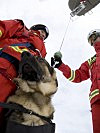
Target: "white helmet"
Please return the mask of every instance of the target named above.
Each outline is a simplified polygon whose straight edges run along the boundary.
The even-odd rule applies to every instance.
[[[94,37],[92,39],[95,41],[97,38],[98,37],[100,36],[100,29],[97,29],[90,31],[87,38],[89,43],[90,43],[92,47],[93,44],[91,40],[92,35]]]

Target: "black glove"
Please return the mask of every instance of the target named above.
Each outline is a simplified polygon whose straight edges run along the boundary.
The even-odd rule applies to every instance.
[[[59,51],[55,53],[54,52],[54,57],[51,57],[51,66],[56,67],[54,68],[58,68],[62,63],[62,59],[61,61],[62,55],[60,51]]]
[[[55,68],[58,68],[62,63],[62,62],[61,58],[54,59],[56,58],[52,57],[51,58],[51,66]]]

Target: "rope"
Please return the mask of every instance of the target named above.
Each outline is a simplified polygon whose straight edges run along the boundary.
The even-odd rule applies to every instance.
[[[61,43],[59,51],[61,50],[65,37],[68,30],[71,19],[71,16],[70,16],[66,29]]]

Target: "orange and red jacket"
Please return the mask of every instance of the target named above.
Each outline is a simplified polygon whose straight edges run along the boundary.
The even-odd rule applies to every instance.
[[[97,44],[96,42],[94,46],[96,53],[97,54],[83,63],[81,65],[79,69],[73,70],[67,65],[66,66],[63,62],[58,69],[62,72],[63,72],[63,74],[68,80],[73,82],[78,83],[82,81],[87,80],[89,78],[90,78],[92,83],[89,96],[90,101],[91,105],[96,101],[99,99],[100,99],[100,42],[97,42]]]
[[[26,26],[24,24],[22,20],[17,20],[17,19],[15,20],[8,20],[0,21],[0,48],[3,48],[4,46],[3,52],[7,53],[11,55],[20,60],[20,56],[23,51],[29,51],[34,55],[39,55],[39,53],[40,51],[41,56],[44,57],[46,56],[46,51],[44,43],[41,37],[40,38],[40,33],[38,31],[28,30]],[[21,43],[29,43],[34,46],[34,48],[38,50],[39,52],[37,52],[27,48],[26,46],[11,46],[11,44],[19,44]]]

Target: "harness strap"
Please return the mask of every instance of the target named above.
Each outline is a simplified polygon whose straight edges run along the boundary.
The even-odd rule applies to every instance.
[[[16,69],[16,65],[19,61],[14,57],[6,53],[2,52],[0,56],[1,57],[7,60],[12,63],[15,67]]]
[[[12,63],[16,66],[15,62],[18,62],[18,60],[14,57],[8,54],[3,52],[3,50],[7,48],[7,46],[4,46],[6,47],[0,48],[0,57],[7,59],[8,61]],[[35,48],[32,44],[28,43],[18,43],[20,44],[15,44],[9,45],[13,47],[14,46],[26,46],[27,48],[32,50],[38,53],[40,57],[41,56],[42,58],[42,56],[39,50]]]
[[[6,49],[7,46],[3,47],[5,48],[0,48],[0,57],[4,58],[10,62],[15,66],[16,70],[18,70],[19,62],[19,60],[12,56],[2,51],[5,49]],[[34,51],[37,51],[41,57],[39,50],[37,50],[39,51],[35,50],[35,47],[29,43],[21,43],[17,44],[13,44],[9,46],[25,46],[30,49]],[[2,73],[1,70],[0,72]],[[3,71],[3,73],[4,73],[4,72]]]
[[[0,106],[4,108],[6,108],[12,110],[12,111],[17,110],[21,112],[26,113],[31,115],[35,115],[35,116],[39,117],[44,120],[51,124],[52,122],[50,118],[48,117],[43,116],[38,114],[35,112],[31,110],[27,109],[21,105],[14,103],[8,103],[0,102]]]
[[[25,46],[30,49],[34,51],[37,49],[34,47],[35,46],[30,43],[19,43],[17,44],[12,44],[9,46]],[[39,52],[40,52],[40,51],[39,50]]]
[[[17,44],[11,44],[10,46],[26,46],[28,48],[32,46],[30,43],[19,43]],[[3,48],[0,48],[0,56],[1,54],[3,49],[4,49],[9,46],[5,45]],[[33,49],[34,45],[32,48],[32,50],[36,48],[34,48]]]

